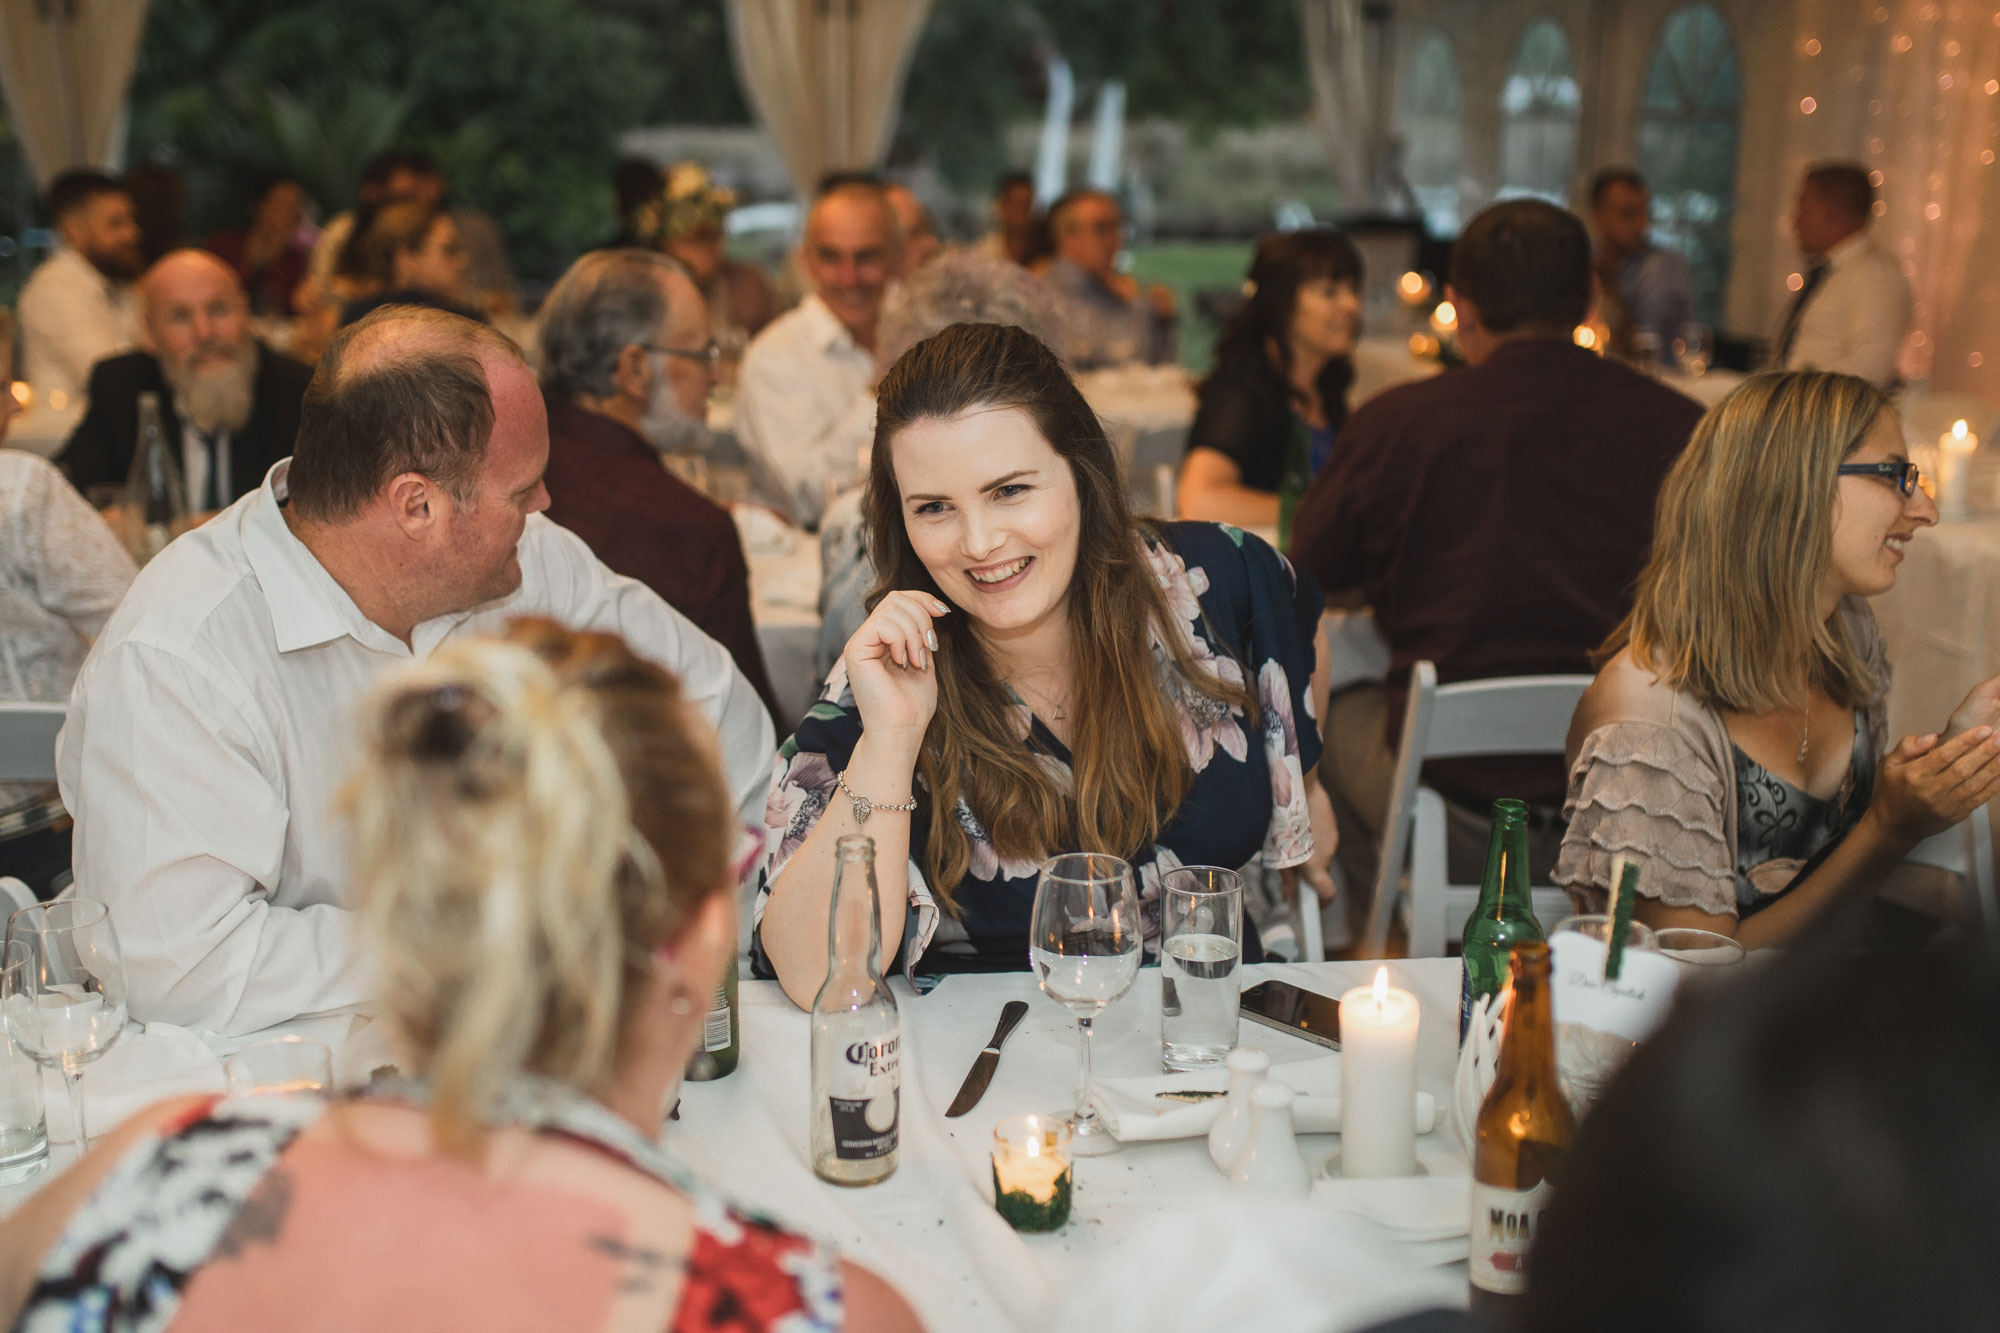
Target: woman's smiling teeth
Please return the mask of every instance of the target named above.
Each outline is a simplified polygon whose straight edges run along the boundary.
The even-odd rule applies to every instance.
[[[1003,565],[996,565],[966,571],[974,582],[984,585],[992,585],[1002,583],[1023,572],[1031,561],[1033,557],[1023,557]]]
[[[1906,538],[1892,536],[1885,539],[1885,543],[1891,550],[1901,553],[1904,551],[1907,540]]]

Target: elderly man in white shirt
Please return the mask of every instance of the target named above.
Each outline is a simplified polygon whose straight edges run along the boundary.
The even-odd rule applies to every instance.
[[[1813,369],[1854,374],[1885,388],[1897,378],[1897,360],[1912,323],[1912,293],[1899,262],[1873,244],[1868,233],[1876,192],[1863,166],[1829,162],[1809,169],[1801,185],[1793,212],[1794,233],[1808,263],[1801,287],[1787,311],[1776,345],[1776,363],[1787,369]]]
[[[137,347],[141,336],[141,319],[133,284],[145,268],[132,198],[116,180],[100,172],[81,170],[62,174],[51,185],[47,201],[63,244],[36,268],[22,288],[19,306],[25,374],[42,402],[52,406],[81,405],[94,363]]]
[[[815,526],[829,498],[860,479],[864,470],[852,422],[875,381],[873,348],[885,291],[898,263],[897,223],[881,187],[853,180],[835,186],[817,199],[809,212],[800,259],[815,290],[799,306],[774,320],[748,347],[741,365],[733,431],[753,466],[758,497],[802,526]]]
[[[541,517],[549,442],[542,397],[517,347],[483,325],[438,311],[387,308],[342,331],[325,352],[307,397],[295,456],[274,466],[262,487],[176,542],[144,569],[81,668],[57,754],[62,796],[74,815],[77,892],[107,902],[124,946],[134,1018],[235,1033],[361,1005],[370,989],[351,931],[337,790],[352,768],[354,707],[384,669],[425,656],[450,637],[499,630],[512,616],[545,615],[576,628],[611,632],[679,676],[690,700],[715,724],[741,817],[761,820],[774,742],[768,713],[725,651],[643,585],[609,572],[577,537]]]

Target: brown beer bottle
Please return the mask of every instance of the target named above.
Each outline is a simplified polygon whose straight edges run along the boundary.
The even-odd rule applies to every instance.
[[[1512,990],[1495,1078],[1476,1121],[1469,1264],[1471,1306],[1501,1327],[1513,1326],[1527,1285],[1529,1251],[1550,1198],[1549,1176],[1575,1133],[1575,1120],[1558,1081],[1551,983],[1551,953],[1544,940],[1517,942],[1511,956]]]

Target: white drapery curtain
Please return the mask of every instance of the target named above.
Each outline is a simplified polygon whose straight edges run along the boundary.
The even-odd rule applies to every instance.
[[[1334,175],[1340,185],[1343,206],[1356,212],[1371,205],[1374,120],[1361,5],[1357,0],[1299,0],[1307,69],[1312,86],[1315,115],[1326,139]]]
[[[122,116],[147,9],[147,0],[0,0],[0,91],[4,93],[13,129],[40,187],[69,167],[115,165]]]
[[[799,195],[806,198],[826,171],[879,167],[890,145],[910,60],[931,0],[729,0],[732,45],[742,83],[759,118],[776,143]]]

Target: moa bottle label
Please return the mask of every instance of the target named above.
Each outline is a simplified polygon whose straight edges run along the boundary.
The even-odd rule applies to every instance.
[[[1539,1232],[1542,1216],[1552,1197],[1551,1186],[1545,1181],[1529,1190],[1514,1190],[1477,1183],[1473,1185],[1470,1236],[1469,1275],[1474,1287],[1499,1295],[1520,1295],[1527,1290],[1527,1261],[1534,1236]]]

